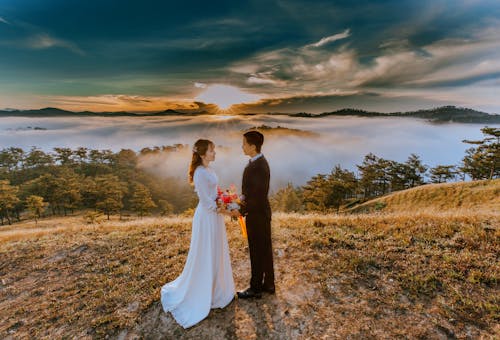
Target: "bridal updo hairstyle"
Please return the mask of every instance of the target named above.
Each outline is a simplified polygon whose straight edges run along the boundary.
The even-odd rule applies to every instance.
[[[264,142],[264,138],[263,134],[257,131],[249,131],[244,134],[247,143],[251,145],[255,145],[256,147],[256,152],[259,153],[261,152],[261,148]]]
[[[189,183],[192,184],[193,182],[194,173],[197,167],[201,165],[202,165],[202,160],[201,156],[205,155],[209,147],[213,147],[215,146],[213,142],[209,140],[204,139],[200,139],[195,142],[193,149],[192,158],[192,160],[189,169],[188,177],[189,179]]]

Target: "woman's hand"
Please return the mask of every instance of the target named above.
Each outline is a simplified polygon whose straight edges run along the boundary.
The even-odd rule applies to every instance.
[[[220,207],[216,209],[218,210],[217,211],[219,214],[231,216],[231,212],[221,207]]]

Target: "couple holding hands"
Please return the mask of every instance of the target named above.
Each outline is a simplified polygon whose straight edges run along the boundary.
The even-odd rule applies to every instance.
[[[185,328],[193,326],[208,316],[211,308],[224,308],[234,299],[235,291],[224,220],[224,215],[235,216],[243,215],[246,221],[251,267],[251,277],[249,289],[236,293],[239,299],[260,298],[263,292],[273,294],[275,290],[271,233],[271,210],[268,198],[270,171],[267,161],[260,151],[265,137],[258,130],[244,133],[242,147],[244,154],[251,158],[244,171],[242,182],[242,200],[240,210],[229,211],[218,207],[216,202],[217,198],[218,177],[209,164],[216,159],[215,144],[209,140],[201,139],[194,144],[192,160],[189,170],[189,179],[194,185],[199,201],[193,217],[190,247],[183,271],[175,280],[164,285],[161,290],[161,303],[165,312],[170,312],[178,323]]]

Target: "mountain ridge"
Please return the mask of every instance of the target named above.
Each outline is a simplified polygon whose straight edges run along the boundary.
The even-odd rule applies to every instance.
[[[334,111],[326,112],[315,114],[305,112],[293,113],[241,113],[237,115],[286,115],[291,117],[310,118],[321,118],[331,116],[384,117],[408,117],[426,119],[432,122],[439,123],[451,122],[466,123],[487,123],[500,124],[500,114],[492,114],[468,108],[458,107],[449,105],[430,109],[425,109],[414,111],[401,111],[386,113],[350,108],[345,108]],[[88,116],[99,117],[152,117],[175,116],[189,116],[216,115],[207,111],[188,111],[168,109],[163,111],[142,113],[122,111],[116,112],[101,112],[83,111],[75,112],[52,107],[41,108],[43,109],[22,110],[10,109],[0,110],[0,117],[84,117]]]
[[[465,108],[449,105],[430,109],[423,109],[415,111],[397,112],[384,113],[373,111],[367,111],[359,109],[346,108],[335,111],[316,114],[303,113],[291,114],[292,117],[319,118],[330,116],[351,116],[374,117],[408,117],[428,119],[433,122],[450,122],[473,123],[500,123],[500,114],[489,114],[485,112],[474,110],[469,108]]]

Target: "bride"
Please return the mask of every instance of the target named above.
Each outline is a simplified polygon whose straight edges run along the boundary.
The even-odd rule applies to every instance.
[[[228,305],[234,298],[235,290],[229,253],[223,214],[230,215],[228,211],[218,209],[216,203],[218,178],[213,169],[209,167],[209,163],[215,160],[215,145],[209,140],[199,139],[194,145],[192,159],[189,171],[189,181],[193,183],[199,199],[198,205],[195,211],[192,223],[192,233],[190,247],[183,271],[175,280],[164,285],[161,290],[161,303],[165,312],[171,312],[176,321],[184,328],[191,327],[207,317],[211,308],[222,308]]]

